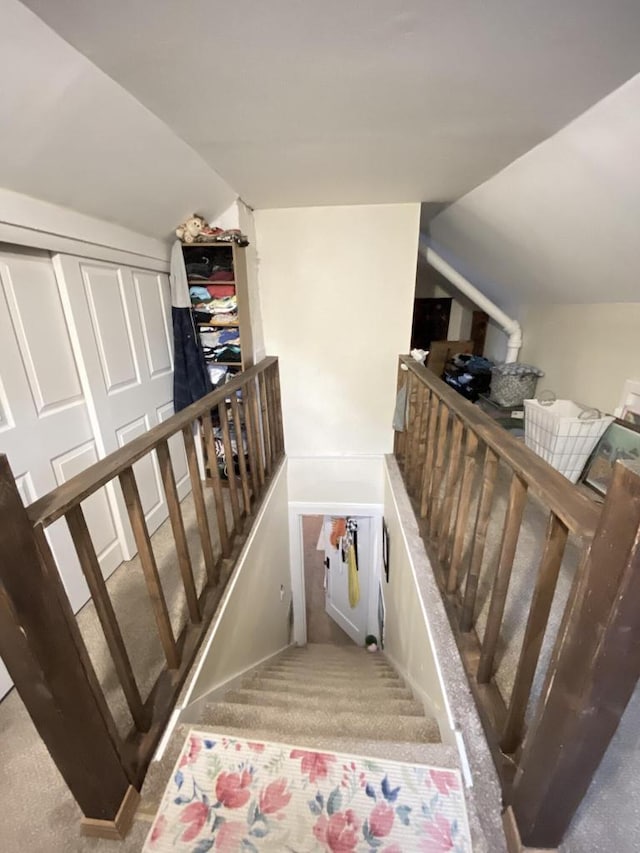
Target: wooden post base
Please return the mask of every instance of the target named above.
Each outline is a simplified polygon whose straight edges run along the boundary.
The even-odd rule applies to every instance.
[[[113,840],[123,840],[130,830],[140,799],[140,793],[131,785],[127,790],[114,821],[83,817],[81,821],[81,835],[102,838]]]

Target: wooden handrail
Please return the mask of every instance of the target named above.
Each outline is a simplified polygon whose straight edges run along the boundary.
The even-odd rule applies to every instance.
[[[257,365],[239,374],[232,380],[168,419],[87,468],[27,507],[27,513],[33,524],[41,524],[46,527],[64,515],[70,507],[78,504],[166,440],[216,407],[232,394],[240,390],[270,367],[278,363],[277,357],[267,357]]]
[[[116,838],[125,835],[145,772],[218,605],[228,579],[268,487],[284,456],[278,360],[271,356],[74,477],[28,507],[23,507],[7,459],[0,454],[0,509],[9,519],[0,529],[0,649],[14,684],[84,815],[84,832]],[[160,673],[143,701],[126,644],[82,509],[81,502],[114,479],[120,483],[142,571],[133,575],[144,583],[164,659]],[[125,735],[119,731],[77,625],[43,528],[60,518],[65,519],[92,597],[119,684],[123,691],[134,725]],[[175,628],[170,617],[176,603],[166,598],[174,584],[165,584],[154,552],[134,468],[135,462],[155,452],[175,547],[173,562],[163,560],[163,570],[179,578],[186,605],[186,624]],[[169,445],[172,437],[184,447],[206,579],[197,585]],[[195,423],[201,427],[211,499],[206,501],[196,452]],[[223,447],[229,491],[223,489],[218,454]],[[231,430],[236,441],[239,476],[237,483]],[[227,497],[231,506],[231,519],[226,512]]]
[[[587,497],[579,492],[566,478],[500,426],[489,416],[444,383],[431,371],[408,356],[401,356],[400,360],[417,379],[437,394],[449,411],[464,421],[466,427],[474,432],[479,439],[493,450],[526,484],[529,492],[533,493],[561,519],[571,533],[589,539],[594,535],[600,513],[599,508]]]
[[[618,461],[604,503],[601,507],[488,416],[413,359],[401,355],[398,385],[406,390],[405,428],[395,433],[394,452],[417,515],[422,519],[421,533],[432,564],[503,785],[504,802],[512,809],[523,842],[533,847],[557,847],[591,781],[640,677],[640,622],[637,605],[640,588],[640,464]],[[499,653],[514,642],[512,614],[504,626],[510,583],[530,494],[534,494],[548,520],[537,566],[527,566],[527,576],[535,584],[525,605],[526,624],[510,695],[493,678]],[[569,547],[577,549],[578,565],[560,626],[549,622],[570,533],[576,535]],[[506,510],[495,515],[500,467],[511,475]],[[477,599],[481,581],[491,589],[487,616],[476,633]],[[492,521],[503,528],[498,548],[485,559],[487,535]],[[543,639],[555,645],[544,672],[538,672]],[[531,698],[536,675],[545,681],[534,705]],[[475,521],[471,516],[475,496]]]

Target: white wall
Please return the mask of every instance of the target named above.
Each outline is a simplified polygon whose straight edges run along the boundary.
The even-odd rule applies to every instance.
[[[334,505],[347,504],[381,504],[383,499],[383,460],[381,456],[334,457],[324,458],[288,457],[289,485],[289,498],[291,502],[329,503]]]
[[[391,422],[395,398],[398,354],[408,350],[412,317],[420,208],[418,204],[392,205],[261,210],[255,213],[260,269],[260,292],[267,353],[280,356],[286,448],[291,455],[381,454],[392,449]]]
[[[202,663],[188,697],[188,702],[194,702],[210,691],[285,647],[289,642],[289,628],[288,617],[291,598],[287,477],[285,461],[272,485],[224,595],[222,606],[210,630]],[[280,585],[284,585],[284,599],[280,594]]]
[[[266,355],[259,289],[258,249],[254,215],[252,210],[240,200],[235,203],[238,211],[238,227],[247,236],[249,243],[245,251],[247,270],[247,282],[253,347],[254,363],[261,361]]]
[[[384,487],[384,518],[389,532],[389,583],[385,580],[383,571],[382,589],[385,608],[385,629],[384,650],[396,667],[410,683],[431,714],[438,720],[443,738],[452,739],[445,706],[444,692],[436,664],[435,653],[427,626],[426,616],[421,606],[415,571],[403,532],[403,526],[388,477],[386,473]]]
[[[560,397],[567,397],[610,413],[618,405],[625,379],[640,379],[640,302],[611,304],[528,306],[521,311],[524,333],[524,344],[520,359],[543,368],[546,375],[539,381],[538,389],[550,388]]]

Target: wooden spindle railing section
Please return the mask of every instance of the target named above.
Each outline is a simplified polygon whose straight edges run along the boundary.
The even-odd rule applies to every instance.
[[[0,648],[14,682],[67,783],[83,810],[85,832],[119,837],[126,832],[141,781],[220,598],[233,561],[284,454],[278,362],[270,357],[214,392],[113,453],[26,508],[20,502],[6,459],[0,456],[0,510],[15,520],[16,535],[0,535],[0,625]],[[80,504],[105,484],[119,481],[165,662],[164,667],[145,701],[136,680],[127,648]],[[80,635],[44,533],[45,527],[64,517],[79,558],[114,667],[133,720],[133,730],[123,738],[118,731]],[[167,600],[154,553],[135,474],[135,462],[155,453],[175,546],[175,567],[186,602],[187,621],[179,633],[174,631],[170,616],[176,602]],[[199,594],[168,442],[175,436],[183,442],[205,574],[204,585]],[[48,696],[56,710],[73,707],[68,730],[47,720]],[[201,433],[209,479],[203,484],[195,435]],[[100,719],[80,727],[77,746],[71,721],[84,713]],[[16,650],[25,646],[22,625],[28,625],[32,651],[20,657]],[[223,481],[216,452],[216,439],[223,447],[226,475]],[[28,593],[30,583],[39,584],[32,614]],[[70,706],[66,689],[78,695],[78,706]],[[57,636],[52,626],[63,620],[68,627]],[[53,614],[44,619],[41,612],[44,602]],[[105,740],[92,746],[92,739]]]
[[[395,433],[394,454],[416,513],[478,706],[503,779],[506,801],[512,801],[526,841],[534,846],[557,846],[578,803],[574,790],[585,791],[589,779],[569,780],[567,766],[579,767],[573,746],[565,752],[566,740],[554,732],[555,754],[539,733],[549,733],[552,720],[566,731],[580,730],[589,767],[594,769],[607,744],[603,732],[615,729],[610,717],[575,720],[579,701],[559,675],[568,677],[568,662],[580,658],[578,625],[588,625],[595,641],[605,624],[598,602],[569,600],[546,674],[546,684],[529,729],[525,726],[534,680],[569,536],[583,554],[574,584],[574,596],[584,588],[588,574],[593,588],[607,585],[608,559],[618,554],[618,573],[607,587],[608,613],[625,608],[615,597],[616,585],[640,588],[640,466],[633,472],[618,466],[614,487],[610,489],[603,509],[493,420],[408,356],[399,359],[398,386],[406,390],[406,422],[404,431]],[[498,649],[510,638],[503,636],[505,608],[527,502],[533,500],[549,517],[534,584],[526,615],[526,626],[510,695],[503,697],[493,681]],[[507,482],[508,496],[496,557],[486,561],[486,543],[499,483]],[[640,619],[630,607],[636,632],[631,672],[621,676],[625,687],[611,687],[616,696],[628,697],[640,673]],[[544,762],[572,792],[556,794],[567,806],[556,815],[554,799],[544,788]],[[481,638],[476,631],[477,597],[481,576],[490,588],[488,611]],[[625,552],[611,541],[614,527],[627,542],[636,542]],[[588,681],[588,662],[577,667]],[[625,704],[614,705],[618,720]],[[611,636],[612,647],[621,643],[621,637]],[[599,661],[606,659],[602,648],[598,648]],[[587,742],[586,730],[593,739],[593,749]]]

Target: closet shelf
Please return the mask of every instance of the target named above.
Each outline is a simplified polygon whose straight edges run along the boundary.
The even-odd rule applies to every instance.
[[[240,326],[239,322],[229,323],[218,323],[212,322],[204,323],[200,322],[197,324],[199,327],[210,328],[208,327],[225,328],[239,328]]]

